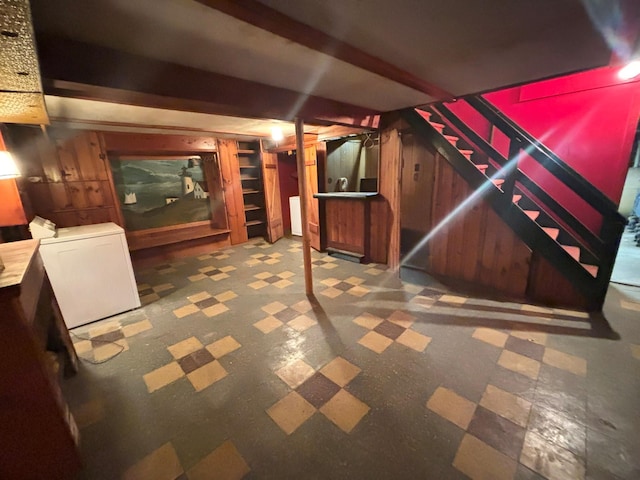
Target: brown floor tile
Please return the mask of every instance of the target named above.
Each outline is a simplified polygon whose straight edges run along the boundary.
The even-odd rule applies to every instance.
[[[303,383],[315,373],[314,369],[301,359],[299,359],[294,362],[287,365],[281,368],[275,372],[277,376],[283,380],[290,388],[294,389]]]
[[[504,347],[506,349],[533,359],[539,362],[542,361],[545,349],[544,346],[530,341],[518,338],[510,335]]]
[[[341,387],[346,385],[361,372],[361,369],[341,357],[337,357],[322,368],[319,372]]]
[[[184,372],[180,367],[177,362],[172,362],[143,376],[143,378],[147,386],[148,391],[151,393],[185,376]]]
[[[482,341],[489,344],[502,348],[505,344],[509,336],[502,332],[488,328],[480,327],[475,330],[472,336],[474,338]]]
[[[188,374],[197,369],[213,361],[214,358],[209,351],[204,348],[199,350],[179,359],[178,362],[183,371]]]
[[[531,402],[491,385],[487,385],[486,389],[480,402],[480,405],[526,429],[531,408]]]
[[[227,441],[204,458],[188,471],[188,476],[189,480],[241,480],[250,470],[249,466],[231,441]]]
[[[183,473],[183,470],[174,448],[171,443],[167,443],[151,453],[127,470],[122,477],[123,480],[174,480]]]
[[[201,391],[206,388],[227,376],[227,372],[218,361],[213,361],[187,374],[187,377],[197,392]]]
[[[337,384],[330,380],[322,374],[317,372],[296,389],[299,394],[315,407],[319,408],[335,395],[340,389],[340,388]]]
[[[370,407],[346,391],[342,389],[318,410],[332,421],[336,425],[346,433],[350,433],[366,414],[370,411]]]
[[[301,396],[296,392],[292,392],[279,401],[267,410],[267,413],[278,426],[288,435],[292,433],[298,428],[316,412],[315,408]]]
[[[439,386],[426,403],[426,407],[446,419],[463,429],[466,430],[473,416],[476,406],[476,404],[465,398],[460,396],[451,390]]]
[[[546,348],[543,359],[544,363],[552,366],[558,368],[568,371],[577,375],[585,377],[587,373],[587,361],[583,358],[558,351],[550,348]]]
[[[534,360],[519,354],[505,350],[504,350],[498,360],[498,365],[516,372],[535,380],[538,376],[540,368],[540,362]]]
[[[564,479],[581,480],[585,478],[585,467],[582,460],[569,451],[557,445],[550,443],[535,433],[531,432],[527,432],[524,444],[520,458],[521,463],[532,470],[551,480]]]
[[[375,327],[374,331],[384,336],[393,340],[397,339],[406,329],[398,325],[389,322],[389,321],[385,321]]]
[[[386,348],[394,342],[390,339],[373,331],[371,331],[361,338],[358,342],[361,345],[366,347],[375,352],[379,354],[383,352]]]
[[[472,435],[466,434],[463,438],[452,465],[468,476],[473,480],[509,480],[513,479],[517,468],[517,462],[478,439]]]
[[[467,432],[473,435],[484,442],[513,459],[518,460],[523,443],[525,434],[525,429],[487,409],[481,406],[478,406],[470,423]]]

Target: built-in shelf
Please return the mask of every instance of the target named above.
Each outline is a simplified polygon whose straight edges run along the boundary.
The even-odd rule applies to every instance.
[[[251,220],[253,221],[248,221],[244,224],[247,226],[250,226],[261,225],[265,223],[261,220]]]
[[[252,155],[256,153],[259,153],[255,150],[251,149],[238,149],[237,153],[240,155]]]
[[[257,165],[240,165],[240,169],[253,169],[260,168]]]
[[[262,207],[256,205],[248,204],[250,205],[245,205],[244,210],[247,211],[251,211],[262,210]]]
[[[242,182],[243,181],[247,180],[245,181],[252,180],[259,180],[259,178],[257,177],[241,177]]]
[[[243,194],[254,194],[263,192],[261,190],[253,189],[243,189]]]
[[[259,142],[239,142],[237,144],[240,172],[240,177],[244,202],[244,225],[247,231],[248,238],[265,235],[266,231],[265,204],[261,164],[260,147]]]

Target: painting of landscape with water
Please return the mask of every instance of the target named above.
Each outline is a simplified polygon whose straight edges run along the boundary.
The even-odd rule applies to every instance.
[[[209,220],[211,216],[209,193],[200,158],[155,159],[151,158],[131,159],[125,158],[111,158],[111,166],[115,187],[124,217],[127,231],[135,231]]]

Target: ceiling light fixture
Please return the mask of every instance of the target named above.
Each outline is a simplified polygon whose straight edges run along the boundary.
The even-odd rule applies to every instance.
[[[629,80],[639,75],[640,75],[640,60],[635,60],[630,62],[618,71],[618,77],[622,80]]]
[[[0,180],[15,178],[20,176],[20,173],[15,162],[13,157],[11,153],[7,151],[0,151]]]
[[[271,128],[271,134],[272,138],[275,142],[279,142],[283,140],[284,136],[281,128],[276,126]]]

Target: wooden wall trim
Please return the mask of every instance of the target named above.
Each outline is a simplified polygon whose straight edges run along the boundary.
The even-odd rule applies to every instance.
[[[245,226],[246,220],[244,209],[244,202],[241,185],[237,143],[236,140],[218,139],[218,147],[219,161],[222,175],[225,203],[227,207],[228,221],[229,227],[231,231],[231,244],[243,243],[248,241],[248,234]]]
[[[399,128],[399,124],[392,124],[381,132],[380,151],[380,166],[379,193],[386,203],[387,209],[387,217],[373,220],[372,226],[382,223],[388,224],[387,237],[387,263],[391,269],[399,268],[400,254],[400,182],[402,154],[402,147]],[[371,210],[381,213],[376,207]]]
[[[167,135],[133,133],[101,132],[105,149],[109,152],[116,152],[119,154],[148,154],[187,153],[212,152],[216,151],[216,142],[215,138],[207,136]]]

